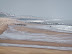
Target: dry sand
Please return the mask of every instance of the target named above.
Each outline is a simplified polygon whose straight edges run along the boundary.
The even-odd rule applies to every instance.
[[[0,18],[0,34],[1,34],[8,28],[8,24],[11,22],[7,22],[10,20],[7,18]]]
[[[7,25],[0,25],[0,34],[1,34],[9,27]]]
[[[14,23],[21,23],[15,19],[7,18],[0,18],[0,34],[2,34],[8,27],[8,25],[14,25]]]

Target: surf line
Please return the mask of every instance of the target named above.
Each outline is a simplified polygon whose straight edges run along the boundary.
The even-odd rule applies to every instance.
[[[4,43],[0,43],[0,46],[5,46],[18,47],[27,47],[38,48],[51,49],[64,50],[72,50],[72,47],[62,47],[50,46],[46,46],[36,45],[32,45],[20,44],[16,44]]]

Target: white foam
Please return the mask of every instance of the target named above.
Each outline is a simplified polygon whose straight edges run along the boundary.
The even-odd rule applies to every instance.
[[[1,39],[6,39],[19,40],[26,40],[33,41],[37,41],[50,42],[63,43],[72,44],[72,36],[69,35],[65,36],[67,35],[63,35],[64,36],[66,37],[62,37],[62,35],[46,35],[47,34],[34,33],[22,32],[16,31],[16,30],[12,28],[12,26],[1,35],[0,36]],[[9,31],[10,31],[10,32],[9,33]]]
[[[29,47],[36,48],[40,48],[51,49],[64,50],[72,50],[72,47],[60,47],[52,46],[48,46],[36,45],[32,45],[20,44],[14,44],[4,43],[0,43],[0,46],[11,46],[15,47],[13,46],[18,47]]]
[[[63,30],[68,31],[72,31],[72,26],[64,25],[57,25],[53,26],[55,29]]]
[[[62,32],[72,33],[72,26],[64,25],[42,25],[38,26],[40,25],[36,26],[38,25],[34,26],[29,25],[26,27],[34,28],[43,29],[55,31]]]

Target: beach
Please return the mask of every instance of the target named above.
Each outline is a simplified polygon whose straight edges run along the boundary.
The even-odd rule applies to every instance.
[[[72,54],[72,51],[65,51],[53,50],[43,49],[31,48],[27,48],[15,47],[0,47],[0,54]]]
[[[6,18],[0,18],[0,54],[62,54],[60,53],[65,54],[72,54],[72,42],[71,44],[72,40],[72,33],[60,32],[53,31],[45,29],[41,29],[33,27],[31,26],[43,26],[45,25],[35,24],[25,23],[22,21],[16,20],[18,19]]]

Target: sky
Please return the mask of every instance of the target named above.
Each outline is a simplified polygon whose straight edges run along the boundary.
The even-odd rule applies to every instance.
[[[31,15],[36,16],[47,17],[60,18],[72,19],[72,0],[0,0],[0,11],[6,12],[9,13],[17,15],[15,16],[22,15]]]

